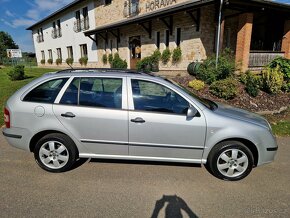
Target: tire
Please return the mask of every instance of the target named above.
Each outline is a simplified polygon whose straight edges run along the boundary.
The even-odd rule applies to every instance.
[[[249,148],[242,143],[238,141],[224,141],[214,146],[208,157],[207,164],[206,168],[207,168],[209,172],[219,179],[231,181],[237,181],[242,179],[249,175],[253,167],[254,161],[253,155]]]
[[[45,170],[50,172],[57,173],[68,171],[73,166],[77,159],[78,153],[75,143],[67,136],[63,134],[57,133],[53,133],[45,136],[40,139],[37,143],[34,150],[34,156],[37,163],[41,168]]]

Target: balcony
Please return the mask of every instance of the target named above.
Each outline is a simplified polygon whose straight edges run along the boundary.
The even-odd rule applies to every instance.
[[[62,37],[62,35],[61,28],[54,28],[51,33],[52,38],[55,39],[61,37]]]
[[[39,43],[44,42],[44,38],[43,35],[37,35],[36,41]]]
[[[89,23],[89,18],[87,17],[85,18],[83,18],[79,20],[76,20],[74,23],[74,27],[73,29],[76,33],[79,32],[87,30],[90,28]]]

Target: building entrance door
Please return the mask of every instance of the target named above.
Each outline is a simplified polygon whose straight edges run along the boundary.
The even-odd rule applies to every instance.
[[[135,37],[130,37],[129,40],[130,57],[130,68],[132,69],[136,69],[136,65],[137,61],[141,59],[141,37],[139,36],[133,36]]]

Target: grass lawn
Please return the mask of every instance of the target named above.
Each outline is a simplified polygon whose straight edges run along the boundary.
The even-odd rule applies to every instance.
[[[1,69],[0,70],[0,111],[1,109],[0,116],[0,127],[4,124],[3,115],[3,111],[5,104],[5,103],[9,97],[10,96],[17,90],[31,81],[44,74],[44,73],[56,71],[57,70],[52,69],[48,69],[33,67],[30,68],[26,67],[25,70],[25,75],[29,78],[24,80],[18,81],[10,81],[8,76],[7,74],[11,69],[10,67],[6,67]]]

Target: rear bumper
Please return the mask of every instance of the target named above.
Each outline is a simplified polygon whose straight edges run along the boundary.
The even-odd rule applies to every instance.
[[[12,127],[13,128],[4,128],[2,129],[2,133],[5,137],[7,141],[11,146],[24,150],[30,151],[29,146],[30,136],[31,134],[29,130],[28,129]]]

